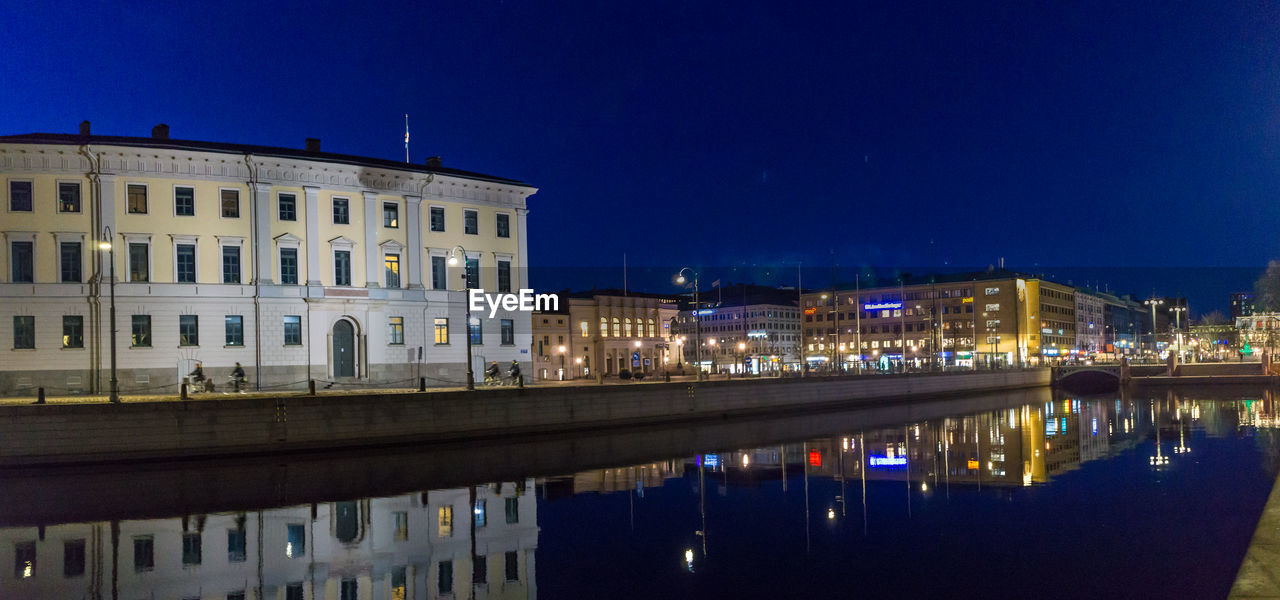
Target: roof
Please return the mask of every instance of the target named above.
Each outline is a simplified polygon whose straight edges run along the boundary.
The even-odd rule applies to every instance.
[[[301,149],[232,143],[147,137],[65,134],[57,133],[30,133],[0,136],[0,143],[16,143],[66,145],[83,145],[87,144],[112,145],[160,149],[216,152],[234,154],[250,154],[263,157],[293,158],[423,173],[446,175],[518,186],[533,187],[528,184],[518,180],[445,167],[437,167],[392,160]]]
[[[606,288],[602,289],[594,289],[577,292],[572,292],[567,294],[569,298],[584,299],[588,299],[602,296],[611,297],[627,297],[648,298],[661,300],[669,302],[673,302],[677,300],[679,295],[674,293],[670,294],[659,294],[618,289],[619,288]]]

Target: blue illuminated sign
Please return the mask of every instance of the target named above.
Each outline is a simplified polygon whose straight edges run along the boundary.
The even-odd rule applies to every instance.
[[[873,455],[869,457],[869,462],[871,467],[886,467],[905,466],[907,463],[907,457],[897,457],[877,456]]]
[[[902,308],[902,302],[883,302],[881,303],[869,303],[863,305],[864,310],[898,309]]]
[[[718,467],[720,463],[719,462],[719,458],[717,454],[707,454],[703,456],[703,465],[709,467]]]
[[[703,309],[695,311],[695,314],[700,315],[707,315],[715,313],[715,309]]]

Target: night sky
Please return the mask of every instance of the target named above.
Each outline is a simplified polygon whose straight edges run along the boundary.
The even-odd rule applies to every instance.
[[[1280,5],[1272,3],[836,3],[816,8],[776,2],[690,3],[563,2],[359,4],[342,7],[229,2],[199,4],[31,3],[0,4],[5,60],[0,61],[0,133],[71,132],[86,118],[96,133],[146,136],[159,121],[171,125],[172,137],[300,147],[306,137],[321,137],[325,150],[386,158],[403,157],[403,113],[410,113],[413,161],[440,154],[446,165],[520,179],[542,189],[530,202],[530,250],[537,288],[621,284],[621,259],[655,274],[640,286],[668,288],[669,266],[695,265],[723,278],[748,278],[732,266],[763,268],[762,283],[794,283],[795,265],[925,269],[1004,264],[1026,272],[1072,272],[1075,284],[1101,280],[1114,291],[1189,295],[1194,312],[1227,306],[1226,292],[1248,288],[1267,260],[1280,256],[1276,230],[1280,176]],[[1102,266],[1164,267],[1159,272],[1089,270]],[[587,282],[587,266],[618,266]],[[806,285],[826,285],[829,276],[806,273]]]

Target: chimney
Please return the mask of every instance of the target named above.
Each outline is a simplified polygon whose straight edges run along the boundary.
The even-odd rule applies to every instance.
[[[87,136],[91,135],[90,130],[90,121],[85,120],[80,123],[79,128],[79,135],[83,136]]]
[[[152,128],[152,139],[158,139],[165,140],[169,139],[169,125],[161,123]]]
[[[427,158],[425,162],[426,166],[430,168],[442,168],[442,158],[438,156],[433,156]]]
[[[321,140],[318,138],[306,138],[305,143],[305,147],[306,151],[311,152],[321,152]]]

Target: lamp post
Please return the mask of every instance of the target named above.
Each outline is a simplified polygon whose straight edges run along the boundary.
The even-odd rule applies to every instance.
[[[1182,305],[1175,305],[1169,310],[1174,313],[1175,319],[1175,333],[1178,344],[1178,356],[1180,362],[1182,359],[1182,339],[1180,323],[1180,318],[1181,314],[1187,311],[1187,307]]]
[[[120,403],[117,373],[116,328],[115,283],[115,269],[113,235],[110,227],[104,227],[103,241],[100,241],[98,246],[100,250],[108,251],[110,266],[109,270],[110,308],[110,367],[111,371],[109,399],[110,403]]]
[[[1151,307],[1152,327],[1152,346],[1153,352],[1158,359],[1158,350],[1156,338],[1156,307],[1163,304],[1163,299],[1153,297],[1144,301],[1145,304]]]
[[[747,372],[745,364],[745,354],[746,346],[745,342],[738,342],[739,358],[739,366],[741,366],[743,370],[742,376],[746,379]]]
[[[701,366],[701,339],[699,291],[699,273],[688,267],[684,267],[679,270],[674,281],[679,285],[685,285],[688,280],[685,275],[686,270],[693,277],[694,299],[694,305],[693,316],[695,324],[695,355],[696,363],[695,368],[697,381],[701,381],[703,377]]]
[[[448,261],[451,266],[456,266],[458,262],[458,254],[461,253],[463,257],[463,268],[462,277],[464,281],[465,331],[466,366],[467,370],[466,389],[473,392],[475,388],[472,360],[471,323],[470,296],[470,284],[466,262],[466,251],[461,245],[457,245],[452,250]]]

